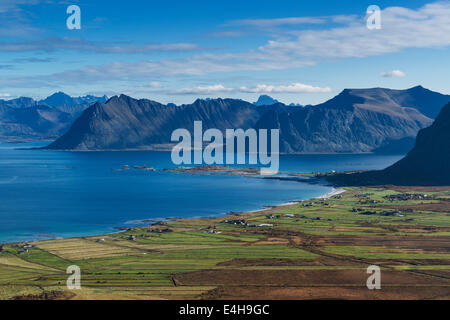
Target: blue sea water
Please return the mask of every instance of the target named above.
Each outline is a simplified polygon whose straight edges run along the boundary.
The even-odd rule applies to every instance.
[[[199,217],[225,214],[231,211],[240,212],[260,209],[267,205],[275,205],[291,201],[321,196],[331,191],[331,187],[290,181],[256,179],[240,176],[175,174],[159,171],[145,171],[133,169],[134,165],[146,165],[161,169],[174,167],[169,152],[136,151],[118,152],[68,152],[21,149],[40,146],[47,144],[41,142],[23,144],[0,143],[0,242],[11,242],[62,237],[81,236],[114,232],[116,227],[125,227],[149,223],[141,220],[175,217]],[[381,169],[395,162],[403,156],[359,155],[285,155],[280,157],[280,172],[338,171],[364,169]],[[129,165],[130,170],[114,171],[110,169],[120,169],[122,165]]]

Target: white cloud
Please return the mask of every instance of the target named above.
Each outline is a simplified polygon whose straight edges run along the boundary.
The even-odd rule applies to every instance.
[[[0,13],[15,11],[19,11],[20,10],[19,6],[22,5],[34,5],[39,3],[41,1],[37,0],[1,0],[0,3]]]
[[[206,94],[210,94],[229,93],[238,91],[245,93],[326,93],[331,92],[331,89],[326,87],[316,87],[299,83],[294,83],[290,85],[273,85],[259,84],[253,87],[247,86],[243,86],[237,89],[236,88],[226,87],[221,84],[198,86],[190,88],[184,88],[177,90],[166,93],[173,94],[199,94],[201,95]]]
[[[101,53],[129,54],[138,53],[160,52],[169,51],[197,51],[201,49],[196,45],[188,43],[151,44],[137,45],[108,43],[106,42],[90,41],[80,38],[75,38],[65,37],[63,38],[54,37],[31,41],[24,41],[20,42],[16,41],[4,42],[0,42],[0,51],[7,52],[43,51],[64,50],[70,50],[90,52]]]
[[[382,29],[378,30],[368,30],[365,19],[355,17],[349,20],[347,26],[327,29],[298,31],[295,33],[296,37],[292,39],[269,41],[267,45],[260,47],[261,51],[267,54],[283,54],[289,56],[293,59],[302,59],[306,57],[315,57],[318,62],[325,59],[336,58],[369,57],[395,52],[410,48],[434,48],[450,46],[450,25],[449,21],[450,11],[450,1],[428,4],[416,10],[399,7],[389,7],[381,11]],[[340,20],[343,20],[341,15]]]
[[[245,87],[247,86],[240,87],[240,92],[253,93],[326,93],[331,92],[331,89],[327,87],[316,87],[299,83],[295,83],[290,85],[279,85],[277,86],[273,85],[259,84],[254,87]]]
[[[78,1],[80,0],[73,0],[69,1],[65,0],[1,0],[0,3],[0,13],[7,12],[18,11],[22,11],[22,10],[21,6],[28,5],[37,5],[43,3],[62,5],[66,4],[68,5],[75,2],[76,3],[80,2]]]
[[[406,75],[403,71],[397,70],[393,70],[389,72],[382,72],[381,75],[383,77],[391,78],[392,77],[405,77]]]
[[[29,14],[26,14],[25,10],[23,10],[22,6],[27,5],[34,5],[38,4],[41,0],[0,0],[0,37],[19,37],[35,35],[43,31],[41,29],[33,26],[29,18]]]
[[[185,88],[177,90],[171,93],[178,94],[215,94],[219,93],[232,92],[233,90],[232,88],[228,88],[220,84],[216,84],[218,85],[201,86],[197,86],[192,88]]]
[[[12,94],[6,93],[0,93],[0,99],[7,100],[14,98],[10,95]]]
[[[312,24],[321,24],[326,23],[326,19],[314,17],[288,17],[290,18],[266,19],[250,19],[236,20],[231,22],[230,24],[235,25],[246,25],[260,27],[271,27],[285,25],[289,25]]]
[[[351,15],[334,17],[336,21],[345,24],[338,27],[331,27],[327,24],[307,30],[290,31],[289,35],[268,41],[265,45],[243,52],[198,54],[176,59],[147,60],[134,62],[119,61],[103,65],[87,66],[79,69],[69,70],[48,75],[37,75],[26,77],[0,78],[0,84],[3,88],[14,87],[45,86],[114,81],[144,81],[150,77],[169,77],[185,75],[194,76],[216,73],[281,70],[300,68],[338,59],[376,56],[413,48],[440,48],[450,46],[450,1],[431,3],[417,9],[390,7],[382,10],[382,30],[367,30],[365,18]],[[114,51],[128,53],[146,50],[161,50],[161,47],[145,48],[141,46],[134,48],[126,48],[110,46],[104,49],[95,42],[93,49],[92,43],[75,44],[74,49],[85,50],[97,50],[102,53]],[[299,21],[284,20],[283,23]]]

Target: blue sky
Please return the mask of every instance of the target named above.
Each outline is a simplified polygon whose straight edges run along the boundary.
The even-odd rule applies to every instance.
[[[401,89],[419,85],[450,95],[450,1],[350,1],[346,0],[288,1],[243,0],[213,1],[114,1],[0,0],[0,98],[8,99],[19,96],[44,97],[56,91],[63,91],[72,95],[99,94],[113,95],[123,93],[139,98],[148,98],[162,102],[189,103],[199,97],[230,97],[254,101],[261,94],[268,94],[283,102],[289,103],[312,104],[321,102],[337,94],[344,88],[387,87]],[[81,30],[68,30],[66,26],[67,7],[74,4],[81,8]],[[369,30],[366,25],[368,5],[378,5],[381,9],[381,30]]]

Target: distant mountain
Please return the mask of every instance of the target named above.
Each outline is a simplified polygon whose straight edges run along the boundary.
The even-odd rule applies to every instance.
[[[97,97],[89,95],[82,97],[72,97],[62,92],[57,92],[43,100],[39,101],[39,104],[47,105],[53,107],[71,107],[75,106],[80,105],[92,104],[96,102],[106,102],[107,98],[106,96],[101,97]]]
[[[280,102],[267,95],[261,95],[256,102],[253,103],[254,105],[259,106],[266,106],[276,104]]]
[[[445,95],[426,89],[421,86],[417,86],[403,92],[400,90],[391,90],[393,98],[397,100],[397,103],[403,106],[408,107],[415,108],[428,117],[434,119],[438,116],[443,106],[450,102],[450,95]]]
[[[450,102],[442,110],[432,125],[418,133],[415,146],[405,157],[393,165],[384,170],[333,176],[328,179],[331,181],[343,185],[379,185],[383,184],[404,185],[450,185]]]
[[[413,94],[408,98],[409,90],[396,90],[395,95],[417,107],[406,107],[393,98],[393,90],[376,88],[374,89],[347,89],[332,99],[320,105],[297,108],[288,107],[280,103],[262,106],[257,106],[241,100],[225,99],[198,100],[189,105],[175,106],[166,106],[150,100],[137,100],[126,96],[114,97],[104,103],[96,103],[84,112],[67,133],[50,145],[50,149],[99,150],[116,149],[148,148],[156,144],[169,144],[172,131],[178,128],[192,129],[194,120],[203,120],[204,129],[217,128],[222,130],[230,128],[280,129],[280,151],[288,153],[369,152],[385,147],[400,145],[411,141],[419,130],[430,125],[432,120],[419,112],[417,108],[426,109],[426,105],[421,104],[422,98],[420,94]]]
[[[42,104],[44,104],[52,107],[67,106],[71,106],[76,105],[75,98],[73,98],[66,94],[62,92],[58,92],[53,94],[45,99],[38,101]]]
[[[267,106],[276,104],[280,104],[281,103],[277,100],[267,95],[261,95],[256,102],[253,103],[254,105],[259,106]],[[289,106],[292,107],[303,107],[303,105],[298,104],[294,103],[290,103]]]
[[[43,100],[39,101],[39,104],[46,105],[56,108],[60,109],[61,111],[73,114],[73,117],[76,118],[88,107],[96,102],[100,102],[104,103],[108,100],[106,96],[100,97],[89,95],[82,97],[72,97],[62,92],[58,92]]]
[[[251,128],[260,117],[264,107],[260,111],[250,103],[240,100],[226,99],[204,100],[198,99],[193,104],[171,107],[147,99],[137,100],[125,95],[113,97],[105,103],[96,103],[86,110],[74,123],[69,131],[53,143],[48,146],[49,149],[65,149],[88,150],[145,148],[155,144],[163,144],[170,143],[170,138],[173,131],[179,128],[186,128],[192,132],[194,121],[199,120],[203,121],[204,129],[213,128]]]
[[[72,122],[73,118],[72,115],[51,107],[42,105],[36,105],[38,106],[18,108],[6,107],[0,108],[0,139],[5,140],[30,139],[36,140],[43,139],[51,139],[56,138],[66,131]]]
[[[287,112],[266,114],[258,121],[257,128],[280,129],[280,150],[290,153],[299,152],[317,153],[336,152],[371,152],[386,145],[403,141],[408,137],[413,138],[419,130],[431,124],[432,120],[420,113],[417,109],[403,107],[391,99],[386,93],[389,89],[374,88],[376,89],[346,89],[337,96],[320,105],[287,110]]]
[[[43,100],[39,101],[26,97],[8,100],[0,100],[0,140],[26,140],[31,139],[35,140],[46,139],[55,139],[65,133],[76,118],[87,108],[93,103],[99,101],[106,102],[106,97],[99,97],[89,96],[73,98],[63,93],[59,92]]]
[[[25,108],[35,106],[39,103],[33,99],[28,97],[22,97],[18,98],[9,100],[0,100],[0,103],[6,106],[8,106],[12,108]]]
[[[417,86],[406,90],[396,90],[383,88],[365,89],[359,89],[343,90],[350,96],[357,97],[361,99],[365,105],[372,107],[376,105],[380,105],[386,108],[394,107],[398,106],[412,108],[416,109],[428,118],[435,119],[444,105],[450,102],[450,95],[445,95],[426,89],[421,86]]]

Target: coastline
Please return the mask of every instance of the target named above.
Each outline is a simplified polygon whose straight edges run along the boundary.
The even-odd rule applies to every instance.
[[[62,299],[80,300],[113,298],[119,300],[145,299],[149,300],[164,299],[214,300],[229,299],[246,300],[249,296],[261,299],[283,299],[300,300],[340,298],[359,299],[363,293],[370,299],[436,298],[447,296],[449,286],[442,283],[442,277],[435,277],[448,269],[450,227],[446,226],[447,209],[434,212],[431,225],[428,216],[410,210],[411,203],[424,208],[436,203],[435,199],[450,197],[449,187],[438,191],[431,188],[420,192],[438,192],[422,205],[414,200],[401,202],[397,207],[386,209],[392,197],[399,199],[406,195],[398,192],[413,192],[418,190],[399,190],[385,185],[383,188],[331,188],[306,198],[302,202],[282,205],[249,213],[240,213],[229,218],[176,218],[170,221],[97,236],[52,240],[3,246],[2,264],[15,264],[15,268],[2,268],[2,276],[11,286],[3,286],[3,299],[33,299],[56,294]],[[369,265],[379,265],[390,277],[393,290],[386,290],[386,295],[380,296],[366,289],[365,276]],[[75,264],[82,268],[83,290],[72,291],[60,280],[66,273],[66,266]],[[353,209],[378,210],[377,223],[372,223],[374,216]],[[24,267],[31,268],[30,276],[24,279],[23,272],[16,273]],[[361,204],[362,193],[366,202],[370,199],[376,200],[374,206],[370,203]],[[401,216],[383,213],[403,212]],[[404,245],[399,247],[399,238]],[[419,276],[422,282],[416,285]],[[443,202],[447,208],[450,204]]]
[[[28,150],[53,151],[75,153],[79,152],[84,153],[109,152],[137,152],[141,151],[144,152],[148,151],[163,152],[172,152],[176,144],[164,143],[166,144],[152,144],[140,147],[134,148],[125,148],[117,149],[113,148],[97,149],[58,149],[48,148],[48,144],[49,145],[56,140],[47,140],[42,140],[9,141],[5,140],[0,141],[0,143],[19,143],[17,144],[34,142],[38,143],[43,142],[50,142],[45,146],[40,147],[18,148],[20,150]],[[378,153],[373,151],[361,152],[310,152],[302,151],[300,152],[279,152],[278,155],[352,155],[356,154],[365,155],[377,155]],[[194,151],[193,147],[191,151]]]
[[[255,214],[277,209],[284,208],[296,205],[302,201],[308,201],[316,199],[326,199],[347,191],[342,188],[336,188],[332,187],[332,191],[328,192],[322,196],[314,197],[301,200],[294,200],[284,203],[276,205],[268,205],[264,208],[240,212],[236,212],[236,214],[232,214],[232,212],[223,213],[211,216],[193,217],[177,217],[157,218],[137,220],[133,222],[142,221],[142,222],[149,221],[147,222],[153,221],[146,227],[153,225],[153,223],[171,221],[186,220],[209,219],[221,217],[226,218],[234,217],[249,214]],[[49,241],[61,239],[71,239],[90,238],[105,237],[111,235],[122,233],[134,228],[142,228],[146,226],[131,226],[129,227],[111,227],[117,231],[105,233],[99,233],[81,236],[71,236],[67,237],[59,236],[55,236],[54,238],[40,239],[25,241],[1,242],[1,244],[13,245],[25,243],[34,243],[44,241]],[[126,225],[127,221],[123,224]]]
[[[114,234],[130,228],[138,228],[148,226],[158,221],[169,221],[178,218],[193,220],[194,219],[236,216],[236,214],[242,214],[258,212],[266,212],[274,208],[287,206],[296,204],[300,201],[305,201],[313,199],[321,199],[331,197],[338,191],[324,180],[320,179],[311,179],[311,177],[297,177],[288,175],[289,171],[286,176],[281,178],[275,177],[273,179],[285,180],[306,183],[302,188],[311,190],[305,193],[301,192],[295,192],[296,186],[292,183],[294,191],[287,195],[283,194],[283,190],[276,187],[272,187],[274,194],[272,198],[270,195],[255,202],[251,201],[252,197],[241,199],[244,201],[234,206],[229,206],[224,200],[217,208],[207,205],[203,206],[202,212],[189,212],[188,214],[179,216],[176,210],[169,212],[162,211],[158,217],[144,215],[136,218],[125,216],[123,220],[119,218],[113,221],[98,226],[91,224],[87,224],[85,228],[79,229],[79,233],[74,229],[69,228],[58,230],[52,230],[48,232],[35,233],[31,232],[14,235],[5,234],[5,238],[0,241],[6,243],[36,242],[57,239],[67,239],[85,237],[91,237],[99,235]],[[257,175],[250,176],[245,175],[246,178],[254,178],[261,179],[261,177]],[[321,186],[320,190],[315,191],[314,187],[308,184]],[[80,165],[77,162],[72,165]],[[244,176],[241,173],[236,175]],[[264,177],[262,179],[268,179],[270,178]],[[157,215],[159,211],[154,211]]]
[[[347,191],[343,188],[335,188],[333,187],[334,190],[327,194],[323,197],[321,198],[326,199],[327,199],[340,194],[345,192]]]
[[[242,212],[243,214],[248,213],[254,213],[261,212],[269,210],[276,209],[280,207],[284,207],[288,206],[295,205],[299,202],[317,199],[327,199],[340,194],[346,192],[346,190],[342,188],[336,188],[332,187],[332,191],[323,195],[324,196],[315,197],[302,200],[294,200],[284,203],[276,205],[267,205],[266,208],[261,209]]]

